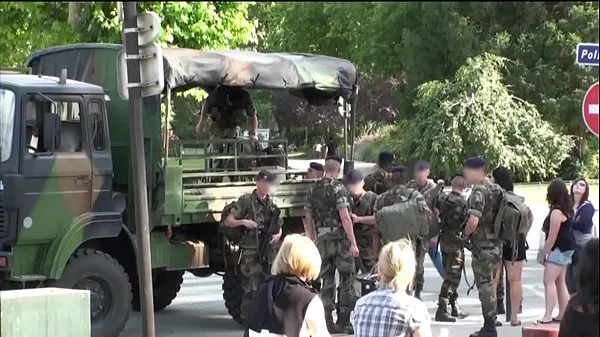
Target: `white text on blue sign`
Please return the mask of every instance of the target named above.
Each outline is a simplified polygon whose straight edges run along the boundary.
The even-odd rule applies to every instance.
[[[577,45],[577,64],[582,65],[597,66],[599,65],[600,57],[599,44],[589,43],[581,43]]]

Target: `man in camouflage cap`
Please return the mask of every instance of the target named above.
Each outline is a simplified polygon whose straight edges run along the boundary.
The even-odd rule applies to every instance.
[[[497,337],[496,320],[496,284],[495,279],[502,256],[502,245],[494,230],[494,222],[499,210],[502,197],[502,190],[500,186],[491,182],[487,177],[487,163],[483,158],[473,157],[466,160],[464,166],[464,175],[468,183],[473,186],[472,191],[467,201],[467,221],[464,232],[465,236],[470,242],[470,248],[472,255],[472,267],[484,318],[484,325],[480,330],[470,335],[472,337]]]
[[[350,212],[350,197],[348,191],[338,179],[341,170],[342,158],[335,156],[327,158],[325,162],[325,173],[324,177],[314,182],[307,191],[304,216],[304,224],[307,235],[316,242],[322,257],[321,275],[322,283],[322,289],[321,294],[324,305],[326,323],[330,333],[353,333],[349,318],[357,297],[354,285],[354,277],[355,273],[354,258],[359,256],[359,251],[354,234]],[[335,299],[335,273],[337,269],[339,276],[338,296],[339,300],[337,314],[338,320],[334,325],[332,313],[336,308]]]
[[[258,144],[258,137],[257,132],[258,124],[258,120],[253,101],[249,93],[243,89],[236,87],[220,86],[210,92],[203,105],[200,114],[200,118],[195,128],[196,133],[200,135],[204,129],[208,117],[211,121],[210,128],[210,137],[215,140],[220,139],[233,139],[241,135],[240,128],[249,118],[250,122],[250,139]],[[213,153],[229,153],[232,145],[227,144],[216,141],[210,145],[209,151]],[[215,159],[215,167],[225,168],[225,161]]]
[[[354,231],[359,250],[359,256],[356,270],[365,273],[371,272],[376,262],[380,246],[380,237],[377,229],[366,220],[366,217],[374,215],[374,206],[377,196],[374,192],[366,191],[363,188],[364,182],[362,173],[358,170],[352,170],[346,174],[345,181],[348,190],[351,196],[350,201]]]
[[[258,255],[258,246],[257,237],[269,228],[269,224],[278,213],[270,195],[274,187],[275,176],[267,171],[260,171],[256,177],[256,188],[252,193],[248,193],[241,196],[231,210],[225,222],[226,226],[232,228],[242,228],[244,233],[240,243],[241,254],[240,265],[240,278],[243,294],[241,306],[241,317],[244,322],[249,317],[253,297],[258,288],[270,274],[270,266],[261,261]],[[282,219],[278,218],[278,228],[272,236],[271,245],[277,244],[282,234],[281,228]]]
[[[459,173],[454,175],[451,180],[452,191],[449,193],[443,193],[439,195],[436,203],[441,221],[440,247],[442,254],[445,273],[444,278],[439,295],[438,308],[435,317],[435,321],[448,322],[456,322],[458,318],[463,318],[468,316],[457,307],[458,289],[461,279],[461,275],[464,265],[464,240],[462,235],[464,226],[466,219],[466,209],[467,203],[462,193],[467,185],[463,175]],[[448,313],[448,303],[451,307],[451,314]]]
[[[378,168],[372,173],[368,175],[364,178],[364,188],[366,191],[370,191],[374,192],[379,195],[383,193],[389,189],[392,185],[391,180],[391,171],[393,167],[394,157],[395,157],[393,153],[385,151],[378,154]]]
[[[374,213],[387,206],[391,206],[398,201],[413,198],[417,198],[419,204],[430,219],[434,215],[427,205],[423,196],[417,190],[405,187],[409,180],[406,166],[397,166],[392,169],[391,181],[393,185],[389,190],[378,196],[374,206]],[[419,298],[424,284],[424,258],[427,251],[427,242],[426,238],[416,238],[412,244],[415,252],[416,264],[415,281],[413,282],[414,290],[414,296]],[[375,225],[375,218],[373,215],[367,222]]]
[[[319,179],[323,177],[324,172],[324,168],[322,164],[315,162],[310,162],[309,167],[306,175],[306,179]]]

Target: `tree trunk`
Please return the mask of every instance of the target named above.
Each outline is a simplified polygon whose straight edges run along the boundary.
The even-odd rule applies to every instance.
[[[82,2],[69,2],[68,22],[71,27],[75,30],[79,30],[80,27],[81,15],[83,9],[84,3]]]

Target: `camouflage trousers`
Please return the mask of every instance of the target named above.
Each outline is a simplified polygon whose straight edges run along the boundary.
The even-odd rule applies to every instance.
[[[373,251],[373,236],[366,233],[359,232],[355,231],[355,235],[357,243],[359,250],[359,256],[356,260],[355,267],[356,273],[370,273],[373,269],[376,263],[377,258]]]
[[[256,249],[249,249],[247,248],[242,251],[240,262],[240,281],[242,289],[241,312],[241,317],[244,321],[248,318],[252,308],[252,301],[254,295],[260,286],[270,275],[270,264],[259,261]]]
[[[414,289],[418,290],[422,290],[424,285],[424,261],[427,254],[428,245],[428,241],[425,239],[416,239],[413,243],[413,249],[415,254],[416,264],[416,269],[413,284]]]
[[[354,263],[354,258],[351,254],[349,241],[345,239],[340,240],[318,240],[317,244],[322,260],[321,272],[320,277],[322,280],[321,296],[326,314],[331,312],[339,308],[338,316],[341,313],[350,314],[353,309],[357,297],[354,285],[355,268]],[[337,289],[338,299],[338,304],[336,307],[335,295],[336,291],[335,272],[337,269],[339,276],[339,285]]]
[[[440,290],[439,299],[441,301],[446,301],[455,302],[458,297],[458,292],[457,290],[460,284],[462,270],[464,266],[464,249],[453,251],[442,251],[443,262],[445,273],[443,282]]]
[[[494,278],[502,261],[502,248],[501,243],[497,241],[486,240],[479,242],[471,242],[472,262],[472,267],[475,281],[478,291],[482,309],[483,318],[496,318],[496,289],[494,285]]]
[[[501,266],[499,270],[498,281],[497,289],[496,292],[497,302],[504,302],[505,288],[505,284],[504,279],[505,277],[504,266]]]

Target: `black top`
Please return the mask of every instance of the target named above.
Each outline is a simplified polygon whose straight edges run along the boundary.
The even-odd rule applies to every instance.
[[[308,283],[294,276],[275,275],[263,283],[254,296],[252,307],[252,313],[249,321],[248,328],[256,332],[260,332],[264,329],[269,331],[270,333],[284,335],[287,337],[298,337],[300,333],[308,306],[318,292]]]
[[[559,337],[599,337],[599,326],[598,313],[597,315],[581,312],[576,309],[576,302],[575,297],[570,300],[560,324]]]
[[[567,216],[567,219],[561,223],[557,237],[552,249],[558,248],[562,252],[570,250],[574,250],[575,246],[575,240],[573,235],[572,226],[572,218]],[[542,229],[545,234],[545,238],[547,241],[550,227],[550,215],[553,209],[551,209],[547,217],[545,218]]]
[[[337,142],[335,140],[331,140],[326,143],[327,148],[327,151],[326,156],[333,156],[337,155]]]

